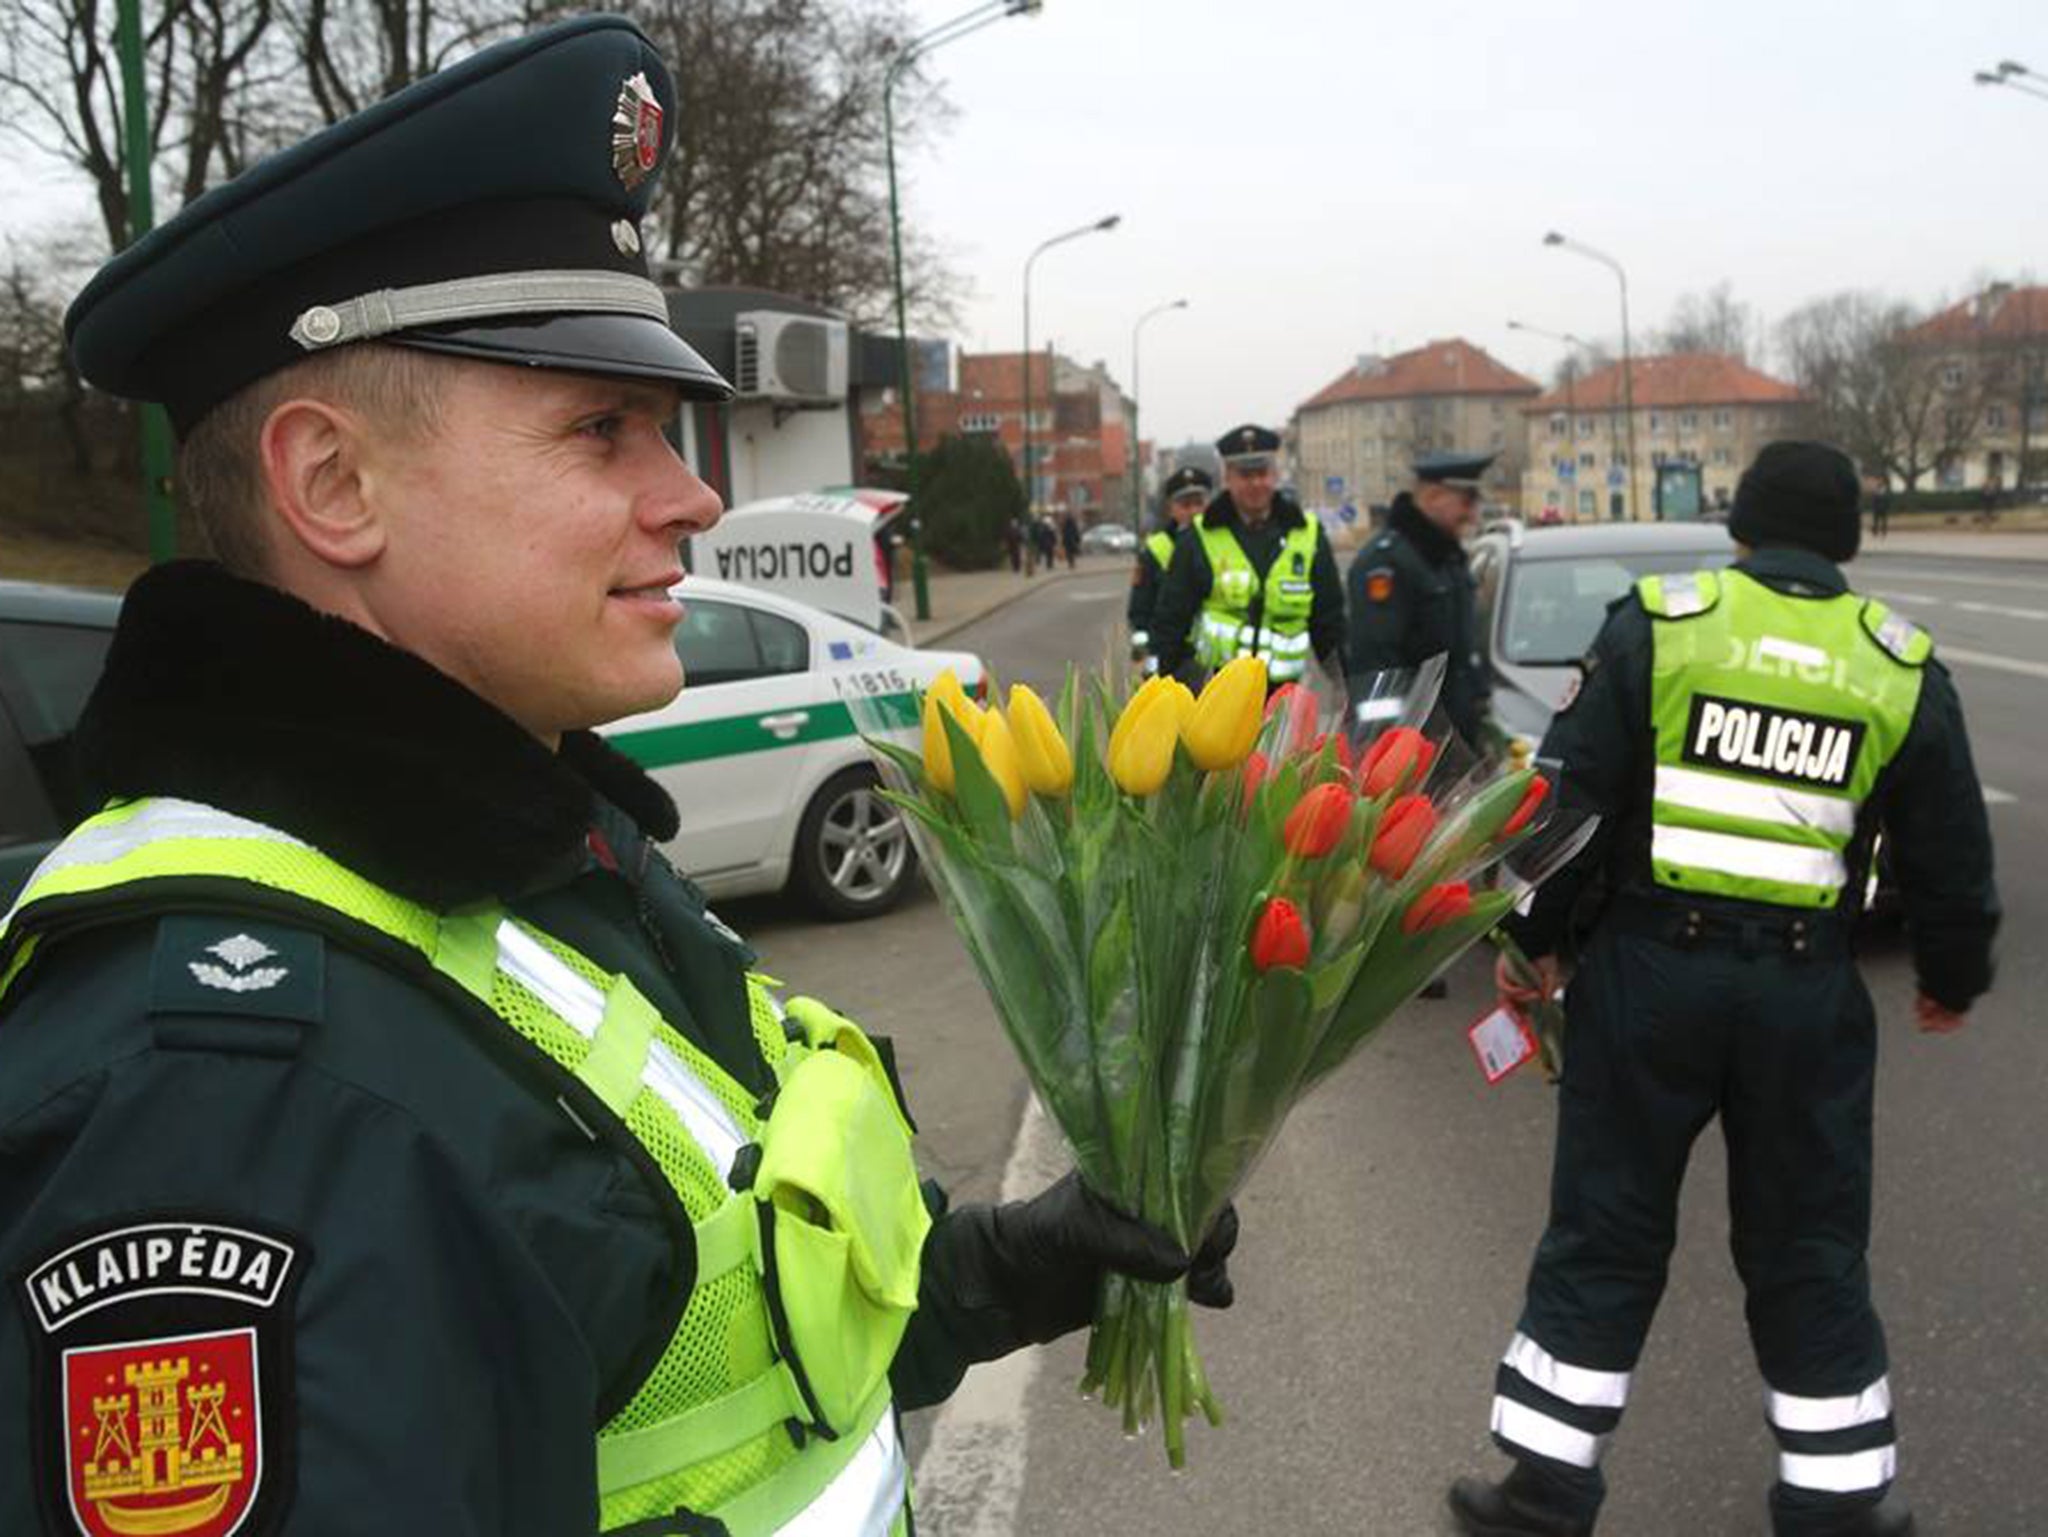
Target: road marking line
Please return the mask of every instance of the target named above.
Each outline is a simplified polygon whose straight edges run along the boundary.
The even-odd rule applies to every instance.
[[[2026,676],[2048,679],[2048,663],[1991,654],[1940,644],[1937,648],[1937,657],[1946,662],[1957,662],[1967,666],[2010,672]]]
[[[2048,611],[2000,605],[1958,601],[1954,606],[1961,611],[2007,617],[2039,620],[2048,619]]]
[[[1893,603],[1925,604],[1939,606],[1947,600],[1925,594],[1869,589],[1868,595]]]
[[[914,1478],[919,1527],[951,1537],[1013,1537],[1023,1493],[1027,1458],[1027,1395],[1041,1359],[1041,1350],[1029,1346],[999,1360],[970,1368],[960,1387],[938,1411],[930,1441]],[[1068,1161],[1061,1142],[1034,1094],[1029,1098],[1002,1181],[1000,1199],[1006,1202],[1026,1199],[1063,1175]]]
[[[1070,592],[1067,596],[1070,602],[1086,603],[1112,601],[1124,595],[1120,590],[1103,592]]]
[[[2039,593],[2048,585],[2048,572],[2040,579],[2027,579],[1987,576],[1968,576],[1936,571],[1879,565],[1872,568],[1873,574],[1880,579],[1899,579],[1917,582],[1927,582],[2016,589]]]
[[[2018,801],[2018,797],[2011,793],[1988,786],[1982,786],[1983,799],[1986,805],[1996,805],[2013,804]]]

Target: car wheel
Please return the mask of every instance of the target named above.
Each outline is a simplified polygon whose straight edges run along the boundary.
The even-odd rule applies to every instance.
[[[834,776],[814,795],[800,823],[793,860],[793,881],[805,898],[826,917],[859,920],[886,912],[898,905],[910,886],[918,864],[904,813],[880,796],[878,778],[872,769],[853,767]]]

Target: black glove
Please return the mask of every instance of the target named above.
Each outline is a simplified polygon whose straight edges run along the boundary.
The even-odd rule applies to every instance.
[[[1200,1306],[1226,1310],[1234,1302],[1234,1285],[1229,1275],[1227,1262],[1236,1245],[1239,1234],[1239,1224],[1234,1204],[1227,1204],[1217,1218],[1195,1256],[1187,1277],[1187,1290],[1190,1300]]]

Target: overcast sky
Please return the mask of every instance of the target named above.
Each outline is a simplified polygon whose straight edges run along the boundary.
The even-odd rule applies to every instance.
[[[1605,250],[1626,265],[1635,332],[1661,324],[1679,296],[1724,282],[1773,322],[1806,299],[1851,286],[1928,303],[1965,294],[1980,277],[2048,277],[2048,101],[1972,84],[1972,72],[2014,58],[2048,75],[2048,4],[2038,0],[1436,0],[1413,4],[1278,0],[1049,0],[1039,16],[1005,20],[931,54],[926,65],[956,111],[943,133],[906,154],[907,216],[944,244],[973,288],[958,340],[970,350],[1015,350],[1021,343],[1022,265],[1038,241],[1115,211],[1123,226],[1049,251],[1033,269],[1033,334],[1085,362],[1103,359],[1128,387],[1133,322],[1152,305],[1186,296],[1191,308],[1149,321],[1142,340],[1142,430],[1166,442],[1212,437],[1245,418],[1277,423],[1363,353],[1395,351],[1460,334],[1540,381],[1564,349],[1505,328],[1507,318],[1586,336],[1619,336],[1617,283],[1605,268],[1540,244],[1551,227]],[[933,26],[969,8],[972,0],[910,0],[919,19]]]

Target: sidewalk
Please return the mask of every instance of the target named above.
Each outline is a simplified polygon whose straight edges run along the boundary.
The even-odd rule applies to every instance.
[[[1002,568],[964,573],[931,569],[928,583],[931,617],[922,623],[914,618],[914,593],[907,575],[896,583],[896,606],[910,626],[917,646],[932,646],[978,620],[1045,587],[1084,577],[1129,572],[1133,557],[1127,554],[1094,554],[1081,556],[1073,572],[1063,564],[1030,577]]]
[[[1947,556],[1999,561],[2048,562],[2048,528],[2006,530],[1960,527],[1939,529],[1900,530],[1878,538],[1866,529],[1859,552],[1863,555],[1902,554]]]

